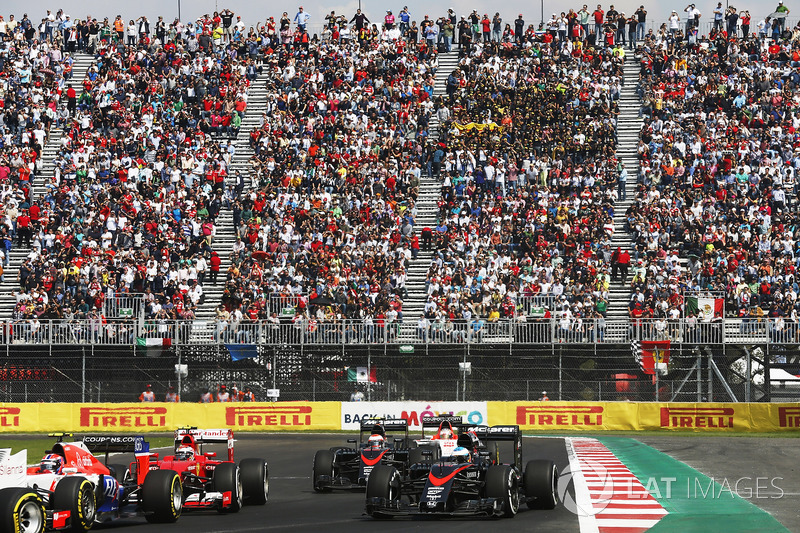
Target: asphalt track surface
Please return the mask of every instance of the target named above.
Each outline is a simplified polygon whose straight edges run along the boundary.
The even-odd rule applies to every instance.
[[[313,491],[311,477],[313,456],[316,450],[345,445],[349,435],[323,434],[272,434],[252,436],[239,433],[235,444],[236,460],[252,457],[264,457],[269,463],[270,485],[269,501],[265,506],[245,507],[238,513],[231,515],[220,515],[213,511],[196,511],[184,513],[177,523],[169,525],[150,525],[142,518],[113,522],[96,530],[113,530],[126,533],[181,532],[201,533],[224,532],[277,532],[312,531],[325,533],[402,531],[463,532],[465,527],[477,526],[479,531],[578,531],[578,519],[561,505],[552,511],[528,510],[525,506],[514,519],[482,519],[478,524],[471,520],[421,520],[399,519],[378,522],[364,515],[365,496],[363,492],[338,492],[319,494]],[[551,458],[561,470],[567,467],[568,460],[563,438],[525,438],[523,445],[523,461],[540,458]],[[506,450],[501,448],[501,461]]]
[[[553,511],[530,511],[524,508],[513,520],[483,519],[478,522],[463,520],[417,520],[399,519],[377,522],[364,515],[364,493],[354,492],[314,493],[311,483],[312,458],[316,450],[345,444],[349,435],[325,434],[280,434],[244,435],[240,433],[236,439],[236,461],[250,457],[262,457],[268,460],[270,467],[270,493],[268,503],[262,507],[245,507],[235,515],[220,515],[212,511],[188,512],[174,525],[149,525],[141,518],[117,521],[98,529],[133,533],[154,531],[203,533],[220,532],[267,532],[318,531],[326,533],[369,531],[401,531],[462,532],[467,528],[490,532],[499,531],[579,532],[578,519],[561,505]],[[791,531],[800,531],[800,439],[776,438],[667,436],[663,437],[643,437],[638,440],[668,454],[711,477],[734,479],[745,476],[753,477],[780,476],[784,478],[780,485],[785,494],[780,498],[748,499],[753,503],[769,512]],[[524,438],[523,459],[551,458],[562,471],[568,462],[563,438]]]

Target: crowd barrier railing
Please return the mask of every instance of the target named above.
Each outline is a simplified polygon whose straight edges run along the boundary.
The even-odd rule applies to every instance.
[[[646,340],[665,340],[686,344],[796,344],[800,343],[800,324],[783,318],[721,319],[710,322],[699,322],[692,319],[667,320],[663,319],[593,319],[589,320],[558,318],[510,319],[469,321],[414,321],[358,320],[322,321],[307,318],[276,321],[185,321],[93,318],[60,320],[19,319],[0,323],[0,344],[77,344],[132,345],[143,339],[166,339],[166,344],[430,344],[494,343],[513,344],[615,344]]]

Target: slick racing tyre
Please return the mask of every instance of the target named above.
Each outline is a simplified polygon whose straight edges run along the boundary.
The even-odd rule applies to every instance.
[[[487,497],[495,499],[502,503],[502,516],[508,518],[513,518],[517,513],[519,506],[519,481],[514,469],[506,465],[494,465],[487,470],[485,485]]]
[[[6,488],[0,490],[0,533],[43,533],[46,521],[46,512],[42,501],[36,492],[25,488]]]
[[[245,505],[263,505],[267,502],[269,493],[269,484],[268,465],[266,460],[254,458],[243,459],[239,464],[243,494],[243,501]]]
[[[315,492],[328,492],[332,489],[326,488],[322,488],[318,486],[318,480],[323,476],[333,477],[333,472],[334,452],[327,450],[318,450],[314,456],[312,480]]]
[[[221,507],[217,510],[221,513],[236,513],[241,509],[243,502],[243,491],[241,469],[234,463],[221,463],[214,470],[212,481],[213,490],[219,492],[231,492],[231,502],[229,506],[225,508]]]
[[[400,497],[400,476],[396,468],[388,465],[376,465],[367,479],[366,496],[367,501],[373,498],[380,498],[389,502],[399,501]],[[377,512],[368,513],[375,518],[385,519],[393,517]]]
[[[182,512],[183,494],[183,488],[180,475],[172,470],[153,470],[146,475],[141,491],[142,497],[142,508],[149,523],[172,523],[177,521]]]
[[[81,477],[65,477],[59,481],[51,499],[51,508],[56,511],[70,510],[70,520],[71,524],[67,531],[76,532],[88,531],[94,524],[97,506],[96,502],[95,487],[88,479]]]
[[[556,466],[553,461],[547,460],[532,460],[527,463],[523,478],[523,485],[525,493],[528,498],[527,504],[530,509],[554,509],[558,502],[557,488],[558,482],[558,471]]]

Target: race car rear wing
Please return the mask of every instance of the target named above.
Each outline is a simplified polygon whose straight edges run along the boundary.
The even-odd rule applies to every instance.
[[[27,452],[26,448],[12,455],[12,448],[4,448],[0,450],[0,489],[16,487],[24,487],[26,484]]]
[[[432,417],[422,417],[421,421],[422,437],[425,438],[425,428],[439,428],[443,422],[448,422],[454,429],[464,426],[462,416],[434,416]]]
[[[459,428],[459,433],[464,432],[471,432],[484,443],[495,441],[509,441],[514,443],[514,463],[520,470],[522,467],[522,458],[521,454],[522,446],[522,433],[518,425],[498,425],[494,426],[478,425],[461,425]]]
[[[105,453],[105,462],[108,463],[108,457],[110,453],[135,453],[137,454],[149,452],[149,443],[140,435],[86,435],[81,438],[81,441],[84,445],[92,454]]]
[[[195,427],[183,427],[176,430],[174,434],[174,450],[176,451],[181,444],[195,444],[199,445],[198,451],[202,454],[202,445],[208,443],[227,443],[228,457],[229,462],[234,460],[234,437],[232,429],[199,429]]]
[[[376,426],[381,426],[384,431],[399,431],[404,433],[404,437],[407,442],[408,436],[408,421],[404,419],[365,418],[361,420],[360,433],[362,438],[364,433],[371,433]]]

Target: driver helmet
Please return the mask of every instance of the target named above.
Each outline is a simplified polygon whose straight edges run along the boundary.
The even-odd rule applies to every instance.
[[[457,447],[453,449],[451,456],[456,463],[466,463],[470,462],[471,458],[469,451],[463,447]]]
[[[445,440],[453,439],[454,435],[451,429],[447,428],[443,428],[439,433],[439,438]]]
[[[382,448],[384,444],[384,438],[378,434],[374,434],[369,437],[368,442],[368,446],[374,448]]]
[[[175,457],[178,460],[192,460],[194,457],[194,451],[192,447],[188,446],[181,446],[176,450]]]
[[[62,473],[63,462],[62,457],[57,454],[46,454],[42,460],[40,466],[40,471],[45,472],[50,472],[58,474]]]

